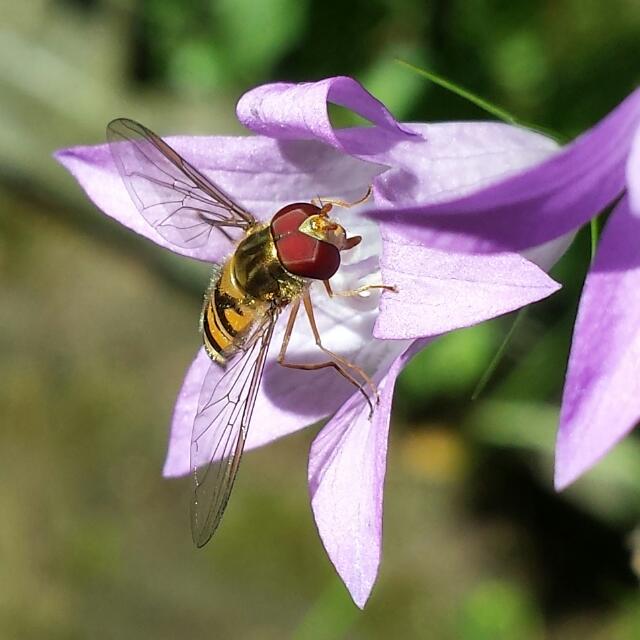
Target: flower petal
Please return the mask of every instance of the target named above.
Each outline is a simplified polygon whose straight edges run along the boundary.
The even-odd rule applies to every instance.
[[[557,151],[558,145],[552,140],[538,133],[500,123],[490,122],[449,122],[432,124],[411,124],[411,129],[421,135],[419,139],[396,140],[394,145],[383,151],[367,156],[368,160],[389,166],[389,170],[380,175],[375,182],[375,204],[381,208],[387,206],[401,208],[442,201],[460,197],[544,160]],[[344,132],[344,136],[354,135],[349,131]]]
[[[576,235],[577,231],[572,231],[565,234],[538,246],[522,251],[522,255],[528,260],[539,266],[542,270],[548,272],[568,250]]]
[[[613,213],[602,236],[595,261],[587,278],[580,303],[574,334],[565,387],[557,442],[555,480],[557,489],[563,489],[595,463],[635,426],[640,418],[640,305],[638,297],[640,286],[640,220],[630,214],[628,199],[624,198]]]
[[[343,144],[330,121],[327,106],[328,102],[342,106],[355,112],[396,137],[412,135],[410,131],[398,124],[386,107],[369,93],[357,81],[348,77],[340,76],[325,79],[314,83],[278,83],[262,85],[244,94],[240,99],[237,106],[237,118],[248,128],[256,133],[280,139],[316,139],[343,151]]]
[[[625,164],[631,141],[640,121],[640,90],[637,90],[596,126],[551,158],[532,168],[465,197],[431,205],[370,211],[368,215],[384,224],[388,231],[401,228],[417,242],[433,248],[465,252],[508,250],[518,250],[542,244],[575,228],[599,212],[621,193],[625,186]]]
[[[355,200],[363,195],[375,177],[384,168],[346,155],[315,141],[279,141],[256,136],[249,137],[170,137],[165,140],[187,160],[260,219],[269,219],[279,208],[291,202],[308,200],[319,195]],[[54,157],[71,172],[95,204],[108,215],[134,231],[160,245],[180,254],[211,262],[220,261],[230,252],[230,246],[222,234],[212,234],[210,244],[197,249],[185,249],[169,244],[143,219],[130,198],[113,161],[107,144],[88,147],[79,147],[58,151]]]
[[[174,407],[170,430],[167,454],[162,474],[166,477],[174,477],[188,474],[190,470],[190,445],[193,425],[198,405],[198,400],[205,375],[209,368],[211,361],[202,347],[186,373]]]
[[[397,286],[397,292],[383,292],[379,315],[373,332],[376,337],[384,339],[402,339],[433,336],[459,328],[469,326],[514,310],[549,296],[561,287],[535,265],[517,254],[509,253],[485,255],[457,254],[444,252],[412,244],[408,238],[403,242],[397,242],[397,234],[389,239],[383,236],[383,254],[381,260],[382,279],[384,283]]]
[[[636,130],[632,141],[631,148],[627,162],[626,173],[627,184],[631,211],[633,215],[640,216],[640,125]]]
[[[275,363],[275,353],[281,344],[276,338],[272,344],[272,352],[262,380],[245,446],[246,450],[260,446],[305,427],[336,411],[351,394],[353,387],[333,371],[329,370],[303,372],[285,368]],[[186,374],[174,408],[167,453],[163,473],[166,478],[185,475],[190,472],[190,445],[193,426],[203,379],[211,364],[210,359],[201,348]],[[322,393],[309,398],[309,389],[323,389]],[[224,372],[223,367],[218,367],[219,376]],[[303,376],[305,384],[300,383]]]
[[[354,393],[329,423],[321,431],[312,444],[309,463],[309,479],[312,507],[318,531],[327,552],[338,573],[347,587],[355,603],[362,608],[369,596],[377,574],[381,551],[383,489],[386,466],[386,456],[389,421],[395,379],[411,356],[426,343],[419,341],[397,357],[379,383],[380,402],[370,420],[368,406],[359,393]]]
[[[411,124],[412,129],[422,135],[422,141],[410,140],[399,140],[383,152],[367,156],[368,160],[388,165],[389,169],[374,179],[374,201],[377,206],[390,206],[399,208],[416,203],[434,203],[462,197],[530,166],[537,164],[554,154],[558,149],[558,143],[539,133],[495,122],[453,122],[432,124]],[[575,234],[571,232],[528,251],[524,256],[545,270],[549,269],[567,249]],[[384,224],[385,237],[392,239],[394,229]],[[398,242],[406,236],[399,227]]]

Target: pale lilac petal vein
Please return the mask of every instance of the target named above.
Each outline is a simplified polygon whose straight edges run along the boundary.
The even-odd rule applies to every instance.
[[[630,214],[628,200],[624,198],[613,213],[602,236],[597,255],[584,287],[575,328],[564,394],[557,442],[555,482],[558,489],[563,489],[597,461],[634,427],[640,418],[640,301],[638,294],[640,287],[640,220]]]
[[[581,225],[619,195],[625,187],[625,165],[632,138],[640,121],[640,90],[637,90],[596,126],[551,158],[532,168],[463,198],[427,206],[414,206],[398,209],[370,210],[368,214],[389,229],[402,227],[420,243],[436,248],[465,252],[507,250],[519,250],[544,243]]]
[[[318,531],[327,552],[338,573],[343,580],[356,604],[362,608],[368,599],[377,574],[381,552],[383,495],[389,422],[395,380],[410,358],[425,345],[427,341],[417,341],[399,355],[379,382],[380,402],[371,421],[368,407],[359,393],[353,394],[318,435],[312,444],[309,461],[309,482],[312,507]]]
[[[518,254],[473,255],[448,253],[412,244],[409,237],[400,242],[396,239],[383,238],[383,253],[381,259],[382,280],[397,287],[398,292],[383,292],[378,318],[374,330],[374,336],[384,339],[402,339],[434,336],[462,327],[466,327],[509,312],[547,297],[561,287],[538,267]]]

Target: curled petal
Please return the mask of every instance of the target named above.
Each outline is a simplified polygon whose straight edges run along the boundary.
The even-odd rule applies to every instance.
[[[317,436],[311,447],[309,463],[309,479],[312,507],[318,531],[327,552],[338,573],[347,587],[355,603],[362,608],[368,599],[377,574],[381,550],[383,493],[389,421],[394,385],[398,374],[409,359],[425,342],[419,342],[397,357],[379,383],[380,402],[370,420],[369,409],[359,393],[354,394]]]
[[[640,220],[630,214],[628,199],[624,198],[612,215],[602,236],[597,255],[586,281],[579,307],[566,379],[556,451],[555,481],[557,489],[563,489],[596,462],[633,428],[640,418],[640,305],[638,294],[640,287]]]
[[[260,86],[243,95],[237,104],[237,116],[244,125],[256,133],[280,139],[316,139],[343,151],[343,144],[330,121],[327,106],[328,101],[351,110],[370,121],[382,130],[390,133],[396,137],[413,135],[409,130],[398,124],[386,107],[369,93],[357,82],[351,78],[339,76],[325,79],[315,83],[277,83]]]
[[[398,292],[383,292],[380,311],[374,330],[375,337],[386,339],[402,339],[433,336],[459,328],[469,326],[514,310],[549,296],[561,287],[535,265],[517,254],[509,253],[487,255],[453,254],[411,244],[409,239],[399,243],[396,237],[392,239],[383,238],[383,254],[381,260],[382,279],[386,284],[395,285]]]
[[[625,186],[625,166],[632,139],[640,121],[640,90],[637,90],[599,124],[549,159],[536,166],[488,187],[461,198],[426,206],[415,205],[400,208],[369,211],[368,215],[382,223],[389,231],[402,228],[418,242],[434,248],[463,252],[518,250],[542,244],[579,226],[599,212],[620,194]]]

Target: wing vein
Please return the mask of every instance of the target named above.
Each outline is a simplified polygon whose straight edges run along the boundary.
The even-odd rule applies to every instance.
[[[195,544],[200,548],[208,541],[216,530],[227,504],[238,470],[276,320],[280,311],[274,306],[269,309],[264,318],[229,363],[221,377],[218,364],[212,363],[205,377],[201,391],[198,410],[194,421],[191,450],[191,466],[193,477],[194,494],[191,512],[192,533]]]

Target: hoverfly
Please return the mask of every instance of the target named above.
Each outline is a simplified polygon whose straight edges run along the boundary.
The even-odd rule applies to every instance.
[[[164,239],[185,249],[204,246],[215,229],[235,245],[233,251],[223,264],[215,266],[205,297],[200,323],[204,347],[212,362],[202,384],[191,440],[191,467],[194,491],[191,507],[191,526],[194,543],[200,548],[207,543],[219,524],[228,501],[239,466],[269,347],[279,315],[286,307],[290,310],[277,362],[284,367],[307,370],[333,367],[364,394],[372,412],[377,399],[375,384],[361,368],[323,346],[314,318],[309,289],[312,281],[322,281],[329,295],[355,295],[371,288],[393,288],[382,285],[369,285],[353,291],[334,293],[328,281],[340,267],[340,252],[352,249],[362,240],[360,236],[348,237],[344,228],[328,216],[334,205],[346,207],[363,202],[369,194],[354,204],[336,200],[294,203],[281,208],[267,224],[259,221],[183,158],[156,134],[137,122],[127,119],[116,119],[107,126],[107,134],[113,158],[130,196],[142,216]],[[286,351],[301,304],[307,314],[317,346],[328,357],[325,362],[307,364],[287,362]],[[226,369],[219,379],[217,369],[220,365]]]

